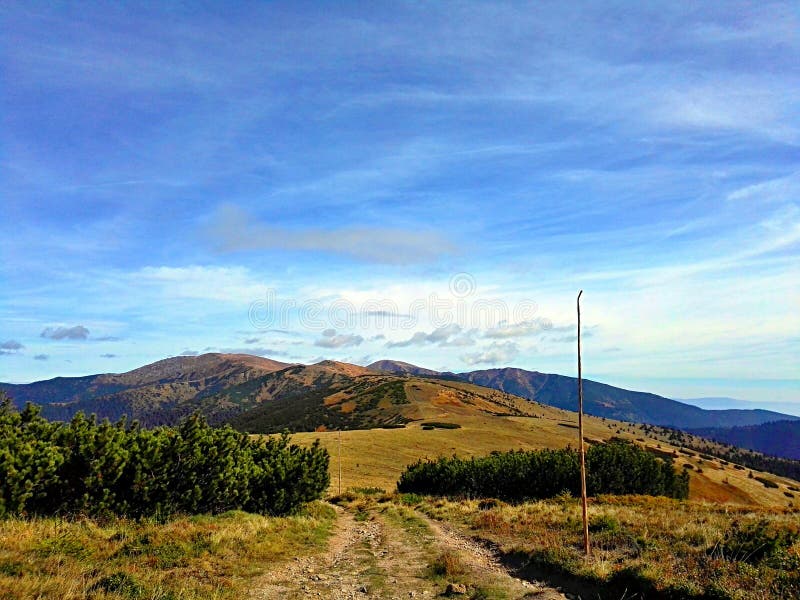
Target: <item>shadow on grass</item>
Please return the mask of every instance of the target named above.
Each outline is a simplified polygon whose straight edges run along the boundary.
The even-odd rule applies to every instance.
[[[598,600],[632,600],[636,599],[659,600],[728,600],[733,598],[722,590],[705,591],[698,592],[695,586],[673,586],[664,587],[634,567],[621,569],[607,579],[576,572],[581,565],[564,561],[564,557],[548,550],[529,552],[518,551],[504,552],[496,545],[486,540],[476,540],[483,544],[493,552],[498,560],[516,577],[532,582],[539,582],[552,587],[556,587],[567,593],[586,599]]]

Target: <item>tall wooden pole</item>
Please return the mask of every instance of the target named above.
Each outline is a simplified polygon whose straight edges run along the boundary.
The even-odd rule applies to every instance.
[[[342,448],[341,429],[339,429],[338,434],[338,493],[341,497],[342,490],[341,488],[342,478]]]
[[[581,354],[581,331],[580,300],[582,293],[580,289],[577,299],[577,317],[578,321],[577,334],[578,358],[578,393],[579,409],[578,413],[579,419],[579,444],[581,488],[584,543],[584,550],[587,557],[590,556],[590,548],[588,522],[588,509],[586,477],[584,435],[583,430],[583,396],[582,377]]]

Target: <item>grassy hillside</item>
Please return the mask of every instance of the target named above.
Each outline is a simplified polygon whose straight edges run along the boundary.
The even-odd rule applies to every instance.
[[[533,414],[536,405],[501,392],[469,384],[416,377],[383,374],[352,365],[327,361],[315,365],[291,367],[263,377],[245,386],[226,391],[227,397],[241,388],[248,387],[239,402],[252,408],[232,418],[231,424],[244,431],[256,433],[269,433],[288,429],[292,431],[321,431],[333,429],[362,429],[399,426],[440,413],[439,407],[447,407],[462,414],[521,415]]]
[[[68,420],[79,411],[115,420],[125,415],[147,426],[175,424],[193,411],[202,411],[214,424],[232,420],[242,429],[265,432],[287,427],[291,430],[312,430],[318,427],[337,428],[371,427],[403,422],[403,411],[395,411],[387,421],[386,406],[376,406],[387,395],[380,385],[395,385],[396,394],[400,384],[389,384],[391,377],[414,377],[432,379],[442,382],[465,381],[553,406],[573,410],[577,404],[575,378],[514,368],[490,369],[458,374],[437,372],[399,361],[379,360],[367,368],[325,360],[315,365],[292,365],[256,356],[212,353],[198,356],[172,357],[125,373],[54,379],[22,385],[0,384],[0,391],[6,391],[20,407],[29,401],[42,406],[44,415],[49,419]],[[706,410],[652,394],[626,390],[586,379],[584,387],[586,413],[601,417],[677,427],[725,427],[757,424],[781,419],[794,420],[800,418],[762,410]],[[338,400],[330,398],[338,392],[350,396],[337,407]]]
[[[59,388],[58,402],[46,404],[44,412],[67,418],[78,408],[112,418],[125,414],[141,419],[145,424],[172,423],[198,409],[213,423],[230,422],[244,432],[271,433],[290,429],[306,442],[319,436],[333,454],[334,482],[338,481],[337,461],[338,437],[330,430],[349,429],[343,436],[345,486],[375,486],[392,489],[404,466],[420,458],[451,454],[480,455],[494,450],[556,448],[576,443],[575,413],[532,402],[511,394],[454,378],[444,379],[409,374],[416,366],[382,361],[378,367],[399,369],[404,374],[394,374],[329,360],[312,365],[289,365],[251,356],[213,354],[169,359],[127,373],[45,382],[16,388],[18,404],[24,398],[40,401]],[[729,447],[683,434],[677,439],[671,431],[588,417],[586,439],[600,441],[616,436],[627,437],[647,446],[654,452],[667,454],[692,473],[692,498],[714,501],[785,506],[798,501],[797,483],[753,469],[733,466]],[[530,386],[561,386],[566,399],[575,393],[567,379],[514,369],[479,371],[490,380],[478,379],[490,386],[513,380],[520,392],[543,396]],[[748,455],[747,466],[770,468],[758,455]],[[587,391],[599,386],[615,393],[625,391],[587,381]],[[430,422],[448,423],[458,429],[425,426]],[[725,455],[728,460],[701,457],[703,453]],[[108,395],[109,386],[123,387]],[[82,393],[89,394],[82,400],[74,400]],[[687,445],[700,450],[680,450]]]
[[[331,491],[338,491],[339,457],[339,440],[341,436],[342,489],[375,487],[391,491],[405,466],[421,458],[443,456],[483,456],[495,450],[562,448],[568,445],[577,446],[577,414],[552,407],[530,404],[530,412],[525,416],[508,413],[505,417],[474,411],[469,405],[440,398],[435,402],[414,402],[410,411],[418,420],[401,429],[380,429],[331,432],[296,433],[292,438],[299,443],[308,444],[318,438],[331,454]],[[690,499],[705,502],[785,507],[800,505],[800,485],[797,481],[750,469],[670,444],[658,434],[647,432],[644,426],[592,417],[585,417],[585,438],[590,442],[619,437],[644,446],[657,455],[672,459],[678,467],[687,469],[690,474]],[[425,429],[423,424],[430,421],[451,423],[460,427],[455,429]],[[453,383],[454,391],[461,386],[468,390],[471,384]],[[770,488],[756,477],[777,485]]]
[[[584,406],[587,413],[592,415],[627,421],[685,428],[692,427],[728,427],[736,425],[752,425],[781,419],[800,420],[799,417],[758,409],[705,410],[694,406],[650,393],[627,390],[591,380],[584,380]],[[440,373],[398,361],[382,360],[369,366],[386,372],[465,380],[483,386],[499,390],[541,403],[573,411],[577,405],[577,380],[572,377],[514,368],[497,368],[460,373]]]
[[[106,374],[72,378],[60,378],[23,385],[0,384],[0,391],[5,391],[19,408],[28,402],[40,405],[44,416],[52,420],[68,420],[78,411],[117,421],[123,414],[148,426],[176,423],[199,408],[207,408],[209,403],[203,405],[202,400],[230,387],[240,385],[271,372],[288,367],[288,364],[249,355],[211,353],[198,356],[183,356],[170,358],[121,374]]]

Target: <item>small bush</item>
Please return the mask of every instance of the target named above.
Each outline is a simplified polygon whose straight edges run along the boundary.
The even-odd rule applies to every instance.
[[[372,495],[385,494],[385,490],[383,488],[373,487],[355,487],[350,489],[354,492],[359,494],[368,495]]]
[[[615,533],[620,530],[620,523],[615,517],[605,514],[601,514],[591,518],[589,524],[589,531],[595,533],[602,532]]]
[[[800,532],[784,528],[780,529],[773,527],[766,519],[761,521],[745,524],[735,521],[721,542],[709,551],[712,555],[718,555],[727,560],[741,561],[753,564],[772,559],[780,559],[782,555],[800,539]]]
[[[494,498],[488,498],[480,501],[478,505],[478,509],[482,511],[489,510],[503,505],[503,502]]]
[[[460,429],[461,425],[456,423],[438,422],[426,422],[422,423],[423,429],[428,428],[426,427],[441,429]]]
[[[400,503],[407,506],[414,506],[418,505],[423,502],[423,497],[417,494],[413,493],[401,493],[399,497]]]
[[[758,481],[764,485],[764,487],[769,488],[773,488],[777,489],[779,487],[777,483],[773,481],[763,477],[759,476],[754,476],[754,480]]]
[[[449,578],[456,578],[467,574],[467,569],[460,557],[454,552],[447,551],[442,554],[433,561],[430,566],[430,572],[434,577]]]
[[[132,576],[122,572],[118,572],[100,579],[92,588],[93,591],[103,591],[109,593],[116,593],[128,598],[141,598],[145,591],[143,586]]]

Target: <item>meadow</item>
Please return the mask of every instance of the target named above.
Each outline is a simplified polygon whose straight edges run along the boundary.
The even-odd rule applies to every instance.
[[[544,580],[585,597],[620,598],[625,597],[672,598],[781,599],[800,597],[800,513],[792,510],[725,506],[641,496],[599,496],[590,503],[591,558],[583,557],[580,505],[576,499],[567,497],[513,505],[487,500],[452,501],[444,499],[411,499],[418,509],[433,518],[458,526],[471,535],[494,545],[507,563],[528,577]]]
[[[331,494],[339,492],[339,467],[341,462],[341,491],[351,488],[377,488],[392,491],[405,467],[421,459],[455,455],[461,457],[484,456],[494,451],[577,448],[576,414],[536,404],[533,416],[512,416],[498,417],[486,414],[458,413],[458,407],[441,407],[437,410],[429,409],[420,416],[421,422],[410,423],[401,429],[384,429],[314,432],[293,434],[292,441],[302,445],[311,445],[317,438],[330,455]],[[748,468],[712,456],[671,444],[640,425],[591,417],[585,419],[586,440],[602,441],[617,437],[646,447],[657,456],[663,455],[671,458],[676,466],[689,472],[689,500],[736,505],[792,508],[800,505],[800,483],[791,479]],[[421,424],[426,419],[460,424],[458,429],[424,429]]]
[[[173,518],[165,522],[151,520],[70,518],[0,519],[0,598],[11,600],[49,599],[67,600],[119,598],[158,600],[237,600],[245,597],[254,577],[292,558],[322,551],[335,521],[335,513],[330,506],[319,502],[310,504],[299,514],[286,517],[270,517],[235,511],[214,516],[206,515]]]

